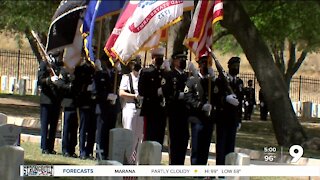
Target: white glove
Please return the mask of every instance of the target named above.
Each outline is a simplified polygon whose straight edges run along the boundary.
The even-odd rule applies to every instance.
[[[51,76],[51,78],[50,78],[52,82],[54,82],[58,80],[60,78],[58,76],[54,75],[55,76]]]
[[[197,73],[197,70],[192,62],[189,62],[188,67],[189,68],[187,68],[189,72],[190,72],[194,75],[198,74]]]
[[[121,67],[120,61],[119,63],[118,61],[115,65],[115,69],[119,72],[120,72],[122,68]]]
[[[95,62],[95,66],[98,71],[102,71],[102,68],[100,59],[96,59]]]
[[[107,100],[114,101],[117,99],[117,95],[113,93],[109,93],[107,97]]]
[[[241,123],[239,123],[237,127],[237,131],[239,131],[241,128]]]
[[[202,110],[208,112],[210,112],[212,109],[212,105],[208,103],[207,103],[203,105]]]
[[[262,102],[260,102],[260,106],[263,107],[264,105],[264,103]]]
[[[180,99],[178,100],[184,99],[184,92],[180,92],[179,95],[178,99]]]
[[[247,107],[249,105],[248,101],[246,101],[245,104]]]
[[[239,102],[235,94],[231,94],[226,97],[226,101],[230,104],[234,106],[238,106],[239,104]]]
[[[158,88],[157,92],[158,96],[162,96],[163,94],[162,88],[160,88],[162,87]]]
[[[93,91],[93,85],[91,83],[89,86],[88,84],[87,91]]]
[[[162,63],[162,68],[166,71],[170,71],[171,70],[170,65],[170,64],[169,60],[164,60],[163,65]]]

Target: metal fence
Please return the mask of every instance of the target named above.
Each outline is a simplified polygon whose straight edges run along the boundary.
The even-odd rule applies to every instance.
[[[1,92],[9,92],[15,88],[16,90],[16,87],[9,87],[9,84],[15,80],[15,84],[19,84],[20,79],[26,79],[26,93],[31,95],[33,86],[34,80],[37,80],[37,71],[39,67],[38,61],[37,60],[34,54],[30,52],[12,51],[4,50],[0,50],[0,72],[1,80],[2,80],[1,84],[2,86],[5,82],[6,83],[5,88],[6,89],[1,89]],[[7,76],[4,79],[3,76]]]
[[[20,79],[27,79],[26,90],[27,94],[32,94],[34,80],[37,80],[37,71],[39,66],[36,58],[33,53],[29,52],[14,51],[0,50],[0,76],[7,76],[7,88],[1,92],[8,92],[10,87],[9,86],[9,81],[10,77],[15,78],[18,83]],[[315,103],[320,104],[320,79],[310,78],[300,76],[300,77],[292,79],[290,87],[290,98],[294,101],[299,101],[304,102],[309,101]],[[241,73],[240,77],[244,82],[245,86],[247,86],[247,82],[249,79],[254,80],[254,86],[256,90],[256,97],[258,100],[258,93],[260,89],[258,82],[253,73]]]

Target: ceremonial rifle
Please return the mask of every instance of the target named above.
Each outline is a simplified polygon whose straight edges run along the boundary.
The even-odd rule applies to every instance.
[[[40,51],[44,58],[45,57],[43,60],[47,62],[48,63],[46,63],[48,67],[51,71],[52,75],[56,76],[56,74],[53,69],[50,63],[49,62],[49,61],[51,58],[45,50],[44,46],[41,42],[39,37],[32,29],[31,32],[37,43]]]
[[[214,61],[220,77],[221,77],[224,84],[227,88],[228,95],[229,94],[234,94],[234,93],[230,85],[228,76],[227,75],[220,63],[210,48],[208,46],[206,47],[211,56]]]

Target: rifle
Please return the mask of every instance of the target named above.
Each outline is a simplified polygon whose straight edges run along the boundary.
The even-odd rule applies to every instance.
[[[49,62],[49,61],[51,58],[45,50],[44,46],[41,42],[39,37],[32,29],[31,32],[37,43],[40,51],[43,57],[45,57],[44,60],[44,61],[48,62],[46,63],[48,67],[51,71],[52,75],[56,76],[56,74],[53,69],[50,63]]]
[[[234,93],[230,85],[228,75],[227,77],[226,73],[218,60],[212,51],[207,45],[206,47],[207,49],[215,63],[217,69],[220,77],[222,77],[222,80],[224,84],[227,88],[228,95],[229,94],[234,94]]]

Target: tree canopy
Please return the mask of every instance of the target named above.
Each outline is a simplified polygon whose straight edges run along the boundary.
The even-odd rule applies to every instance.
[[[34,29],[39,32],[46,33],[50,24],[53,15],[55,11],[58,6],[60,1],[54,0],[45,1],[25,0],[16,1],[6,0],[2,0],[0,3],[1,10],[0,13],[0,31],[4,30],[14,32],[22,32],[24,33],[26,29]]]

